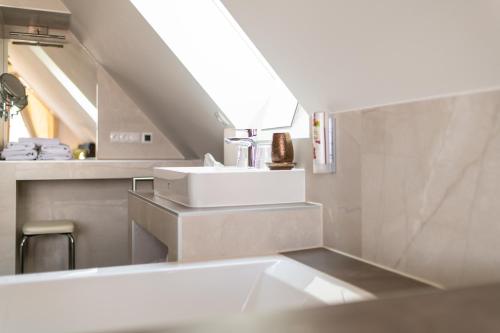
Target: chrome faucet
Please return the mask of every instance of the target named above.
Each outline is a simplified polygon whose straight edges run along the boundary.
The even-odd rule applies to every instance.
[[[242,138],[235,137],[229,138],[225,138],[225,143],[230,144],[235,144],[243,146],[248,147],[248,167],[256,167],[256,153],[257,143],[255,139],[257,135],[257,129],[246,129],[248,137]]]

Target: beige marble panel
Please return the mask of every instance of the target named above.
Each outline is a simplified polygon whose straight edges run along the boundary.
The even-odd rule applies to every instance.
[[[1,190],[0,194],[0,275],[11,274],[15,271],[16,239],[16,227],[15,223],[16,215],[16,195],[17,193],[16,182],[13,176],[14,172],[14,166],[5,166],[0,174],[0,186]]]
[[[150,121],[133,101],[104,69],[99,67],[97,73],[99,94],[98,103],[99,116],[98,119],[98,140],[97,155],[99,159],[183,159],[184,157],[162,132]],[[114,143],[110,141],[110,132],[128,132],[151,133],[153,136],[153,142],[148,144],[138,143]]]
[[[361,255],[361,136],[361,113],[355,112],[336,114],[337,128],[337,155],[339,156],[336,174],[312,174],[312,144],[310,139],[294,140],[294,144],[296,152],[296,162],[302,167],[306,169],[306,193],[308,201],[317,202],[323,205],[324,245],[355,255]]]
[[[184,261],[194,261],[274,254],[284,251],[316,247],[322,245],[321,205],[290,209],[260,210],[256,211],[246,210],[197,215],[181,215],[180,226],[181,230],[179,234],[181,238],[179,260]]]
[[[160,263],[168,261],[168,247],[160,241],[149,232],[138,224],[133,222],[131,224],[131,264],[133,265],[153,263]]]
[[[498,224],[500,188],[500,92],[494,91],[384,107],[362,111],[362,252],[364,258],[449,286],[459,286],[500,280],[500,228]]]
[[[168,261],[178,261],[178,245],[179,241],[178,222],[178,216],[154,205],[147,201],[139,198],[129,193],[129,205],[128,207],[130,224],[135,223],[139,225],[156,238],[168,248]]]
[[[18,233],[24,223],[30,221],[45,220],[68,219],[75,221],[76,225],[76,262],[77,268],[101,267],[119,265],[125,265],[130,263],[129,250],[129,230],[127,208],[128,204],[127,195],[130,185],[130,180],[68,180],[66,181],[23,181],[18,183],[18,200],[17,219]],[[67,269],[67,238],[60,236],[31,238],[28,245],[25,268],[27,272],[37,272]]]

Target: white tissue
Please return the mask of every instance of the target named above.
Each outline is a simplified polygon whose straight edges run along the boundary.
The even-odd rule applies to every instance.
[[[206,153],[204,156],[204,166],[207,167],[224,167],[224,165],[216,160],[211,153]]]

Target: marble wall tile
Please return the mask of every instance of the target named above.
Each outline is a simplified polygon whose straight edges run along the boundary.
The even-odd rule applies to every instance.
[[[361,113],[353,112],[336,115],[337,127],[337,154],[342,157],[338,160],[337,170],[336,174],[312,174],[312,145],[310,139],[294,140],[294,144],[296,152],[296,161],[299,166],[306,169],[306,196],[308,201],[317,202],[323,204],[323,211],[324,245],[356,255],[361,255],[361,147],[360,143],[361,137]]]
[[[15,167],[11,165],[7,165],[0,171],[0,187],[3,195],[0,195],[1,200],[0,201],[0,275],[12,274],[15,270],[15,263],[14,259],[16,254],[16,227],[15,223],[8,223],[11,221],[15,221],[16,215],[16,195],[17,191],[16,182],[13,176]]]
[[[500,280],[500,227],[498,221],[500,214],[500,168],[500,92],[494,91],[398,105],[362,111],[362,224],[362,253],[364,258],[449,286],[459,286]]]
[[[469,285],[500,280],[500,148],[500,91],[487,91],[479,93],[447,97],[337,114],[337,132],[338,173],[326,175],[312,175],[310,140],[297,141],[299,164],[305,166],[307,173],[307,199],[324,204],[324,241],[325,245],[354,254],[383,265],[451,287]]]
[[[181,215],[179,223],[180,227],[179,261],[194,261],[265,255],[271,255],[281,252],[321,246],[322,238],[321,205],[308,205],[303,207],[279,209],[257,210],[238,210],[197,215],[193,214],[187,215]]]

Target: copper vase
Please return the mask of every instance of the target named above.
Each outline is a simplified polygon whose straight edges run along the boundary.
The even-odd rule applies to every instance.
[[[272,163],[292,163],[294,159],[294,155],[293,144],[289,133],[274,133],[272,143]]]

